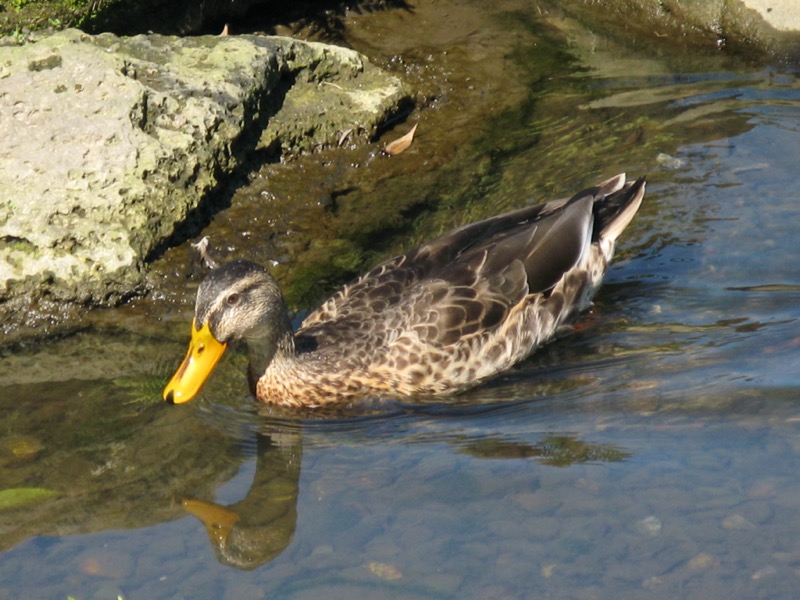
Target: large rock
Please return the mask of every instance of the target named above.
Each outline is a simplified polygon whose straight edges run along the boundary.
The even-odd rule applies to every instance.
[[[0,49],[0,306],[15,307],[9,299],[72,301],[82,303],[113,303],[138,289],[142,282],[144,258],[173,233],[176,227],[257,146],[283,155],[337,143],[343,132],[350,130],[348,141],[364,140],[374,135],[377,127],[409,98],[401,81],[371,65],[363,56],[346,49],[284,38],[255,36],[174,38],[152,35],[122,38],[107,34],[92,37],[70,29],[25,46]]]
[[[795,60],[800,59],[800,3],[795,0],[614,0],[604,3],[588,2],[584,0],[558,0],[559,7],[597,31],[619,32],[618,23],[625,23],[625,35],[639,46],[650,44],[657,53],[663,48],[682,48],[703,49],[738,54],[754,61]]]
[[[714,38],[719,47],[729,45],[747,55],[755,58],[754,53],[761,53],[781,59],[792,60],[800,56],[800,8],[796,0],[665,0],[658,5],[665,14],[675,17],[685,24],[698,30],[707,32]]]
[[[745,6],[755,11],[770,25],[779,31],[791,31],[800,32],[800,4],[795,0],[742,0]]]

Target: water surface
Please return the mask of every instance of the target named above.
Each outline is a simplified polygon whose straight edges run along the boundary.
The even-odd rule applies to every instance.
[[[7,348],[0,355],[0,483],[0,598],[127,598],[794,598],[800,582],[800,246],[796,174],[800,143],[800,84],[797,71],[786,67],[745,67],[716,56],[684,62],[672,55],[659,60],[605,39],[557,44],[569,21],[528,21],[501,60],[507,68],[491,73],[510,93],[495,109],[464,124],[448,155],[435,138],[449,139],[441,114],[478,92],[453,65],[482,61],[510,22],[468,3],[457,8],[466,25],[442,48],[394,50],[430,77],[449,65],[451,94],[419,110],[428,127],[406,164],[355,148],[358,167],[312,160],[292,165],[266,165],[209,226],[229,253],[251,252],[276,265],[286,282],[297,286],[296,307],[308,310],[313,292],[388,251],[468,220],[564,194],[621,170],[649,176],[647,201],[625,235],[593,310],[582,318],[573,334],[550,344],[518,368],[451,402],[379,403],[345,415],[298,415],[258,409],[245,388],[241,353],[225,360],[199,400],[182,408],[159,403],[160,387],[183,353],[193,284],[176,264],[191,251],[178,248],[154,268],[165,283],[145,302],[101,315],[73,335]],[[433,19],[423,3],[417,12],[363,16],[362,26],[380,21],[397,37]],[[406,200],[401,217],[388,217],[385,205]],[[250,248],[261,227],[272,232],[262,246]],[[300,208],[286,197],[313,190]],[[358,231],[387,232],[378,244]],[[354,180],[353,169],[373,172],[372,179]],[[332,242],[317,248],[302,236],[307,235]],[[308,216],[326,218],[318,232]],[[469,58],[449,58],[459,47]]]

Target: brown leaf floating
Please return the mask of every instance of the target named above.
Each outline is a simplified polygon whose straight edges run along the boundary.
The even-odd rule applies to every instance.
[[[409,148],[413,141],[414,135],[418,124],[415,124],[409,132],[403,136],[387,144],[384,150],[385,153],[394,156],[400,154]]]

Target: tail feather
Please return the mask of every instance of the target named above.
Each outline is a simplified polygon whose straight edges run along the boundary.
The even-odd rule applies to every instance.
[[[609,196],[623,188],[626,182],[626,173],[621,173],[602,182],[596,185],[597,195],[604,196]]]
[[[595,225],[593,238],[616,240],[631,221],[640,207],[645,192],[646,182],[645,176],[624,185],[603,198],[598,198],[594,205],[594,211]],[[609,189],[615,187],[620,176],[624,179],[624,174],[611,179],[597,187],[602,188],[609,184]]]

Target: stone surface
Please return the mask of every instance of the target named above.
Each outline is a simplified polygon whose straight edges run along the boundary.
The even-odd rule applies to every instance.
[[[609,21],[624,22],[629,25],[629,34],[640,42],[648,39],[657,47],[671,44],[691,48],[716,50],[737,53],[753,60],[795,60],[800,57],[800,4],[792,0],[614,0],[598,11],[594,3],[588,3],[583,0],[566,0],[560,4],[563,9],[601,31]]]
[[[108,34],[91,36],[70,29],[22,47],[0,47],[0,220],[0,304],[13,308],[12,299],[30,302],[49,300],[94,304],[115,303],[141,287],[145,260],[256,147],[283,156],[337,143],[346,131],[350,142],[371,138],[380,124],[409,98],[402,82],[371,65],[363,56],[347,49],[277,37],[246,36],[177,38],[152,35],[121,38]]]
[[[791,31],[800,32],[800,4],[795,0],[742,0],[745,6],[758,12],[763,19],[771,26],[780,31]]]

